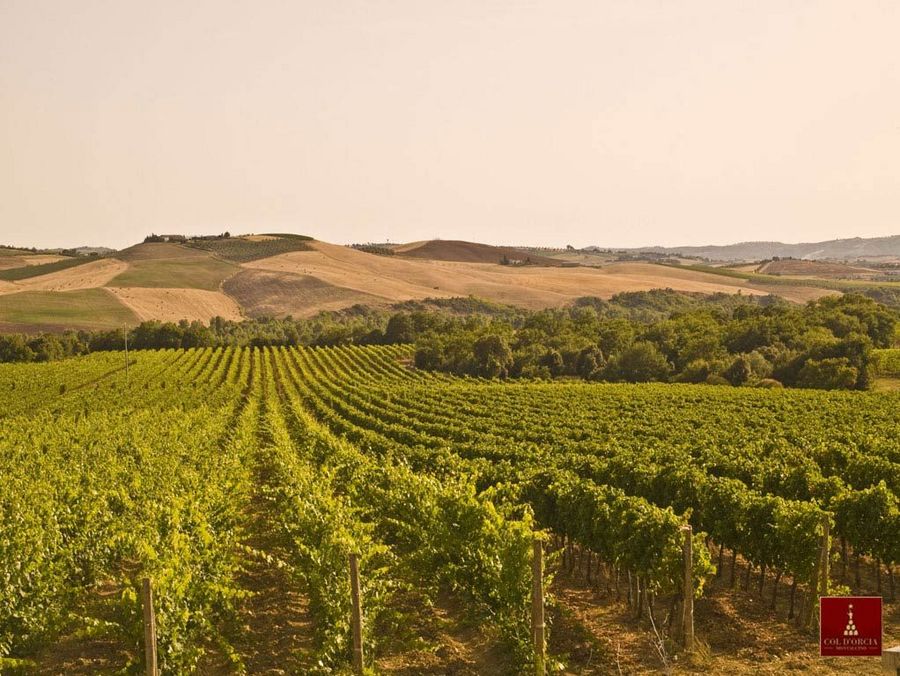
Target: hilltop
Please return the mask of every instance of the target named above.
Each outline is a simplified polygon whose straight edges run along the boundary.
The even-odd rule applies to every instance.
[[[410,300],[475,296],[483,299],[532,309],[564,306],[585,295],[608,298],[617,293],[661,288],[710,294],[719,292],[758,295],[774,294],[797,303],[839,291],[806,278],[795,282],[772,276],[687,266],[663,265],[646,260],[606,261],[590,266],[556,259],[536,251],[451,240],[437,240],[400,245],[353,248],[289,234],[231,236],[227,234],[193,239],[174,236],[153,236],[150,240],[107,255],[48,254],[19,249],[4,249],[0,255],[0,331],[25,331],[110,328],[146,320],[207,320],[215,316],[236,320],[249,317],[311,316],[321,311],[361,305],[384,307]]]
[[[396,254],[404,257],[420,259],[492,264],[561,266],[562,262],[556,259],[539,255],[518,248],[496,246],[456,240],[430,240],[400,245],[393,248]]]

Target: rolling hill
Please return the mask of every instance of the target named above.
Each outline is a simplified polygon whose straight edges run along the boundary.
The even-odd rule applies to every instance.
[[[704,293],[775,294],[798,303],[835,292],[809,282],[769,284],[764,276],[748,279],[704,269],[640,262],[610,262],[597,266],[561,265],[558,260],[512,248],[467,242],[438,240],[397,246],[393,255],[382,255],[293,235],[266,235],[195,241],[142,243],[104,257],[93,256],[76,259],[16,252],[5,256],[0,278],[0,330],[29,332],[70,328],[108,328],[150,319],[176,321],[181,319],[206,321],[217,315],[229,319],[268,316],[311,316],[323,310],[336,310],[358,304],[386,307],[401,301],[474,296],[497,302],[531,308],[562,306],[584,296],[610,297],[616,293],[661,288]]]
[[[670,247],[647,247],[624,250],[635,252],[669,254],[697,257],[718,261],[756,261],[778,257],[788,257],[815,260],[875,260],[900,257],[900,235],[883,237],[838,239],[811,243],[788,244],[779,242],[747,242],[725,245]]]
[[[456,240],[430,240],[396,246],[393,250],[398,255],[409,258],[460,262],[496,264],[506,260],[510,264],[522,264],[552,266],[564,265],[562,261],[552,258],[534,254],[516,248],[496,246]]]

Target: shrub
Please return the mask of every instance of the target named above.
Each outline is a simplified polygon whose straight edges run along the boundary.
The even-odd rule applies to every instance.
[[[708,376],[705,382],[710,385],[724,385],[729,386],[732,384],[730,382],[721,376],[714,374]]]
[[[810,359],[804,364],[799,373],[797,386],[807,388],[830,389],[851,389],[856,385],[859,373],[857,369],[851,365],[848,358],[829,358],[820,360]]]

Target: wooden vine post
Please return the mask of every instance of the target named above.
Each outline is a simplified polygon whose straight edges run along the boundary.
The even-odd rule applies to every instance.
[[[351,621],[353,652],[353,670],[355,674],[363,674],[364,668],[362,632],[362,613],[358,564],[358,555],[351,553],[349,557],[352,608],[351,613]]]
[[[142,583],[142,601],[144,625],[145,660],[147,676],[158,676],[158,667],[157,648],[155,615],[153,603],[153,592],[150,578],[143,578]]]
[[[900,646],[897,646],[885,649],[882,653],[882,673],[886,676],[895,676],[900,675]]]
[[[830,550],[831,546],[830,537],[830,519],[826,516],[823,521],[823,533],[821,541],[821,552],[819,597],[829,595],[830,557]]]
[[[545,629],[544,606],[543,573],[543,554],[541,540],[536,537],[533,542],[533,579],[532,602],[532,632],[534,652],[535,673],[539,676],[544,676],[546,659],[545,650]]]
[[[810,629],[818,599],[820,585],[823,585],[821,574],[823,564],[822,545],[823,540],[820,537],[820,543],[810,579],[809,588],[806,601],[798,618],[800,628],[806,630]]]
[[[692,529],[691,525],[684,525],[681,530],[684,536],[683,549],[683,566],[684,564],[682,631],[684,649],[689,652],[694,649],[694,616],[693,579],[692,572],[693,568]]]

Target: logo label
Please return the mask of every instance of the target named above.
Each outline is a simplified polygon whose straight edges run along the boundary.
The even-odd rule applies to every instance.
[[[820,656],[880,656],[882,652],[882,597],[820,597]]]

